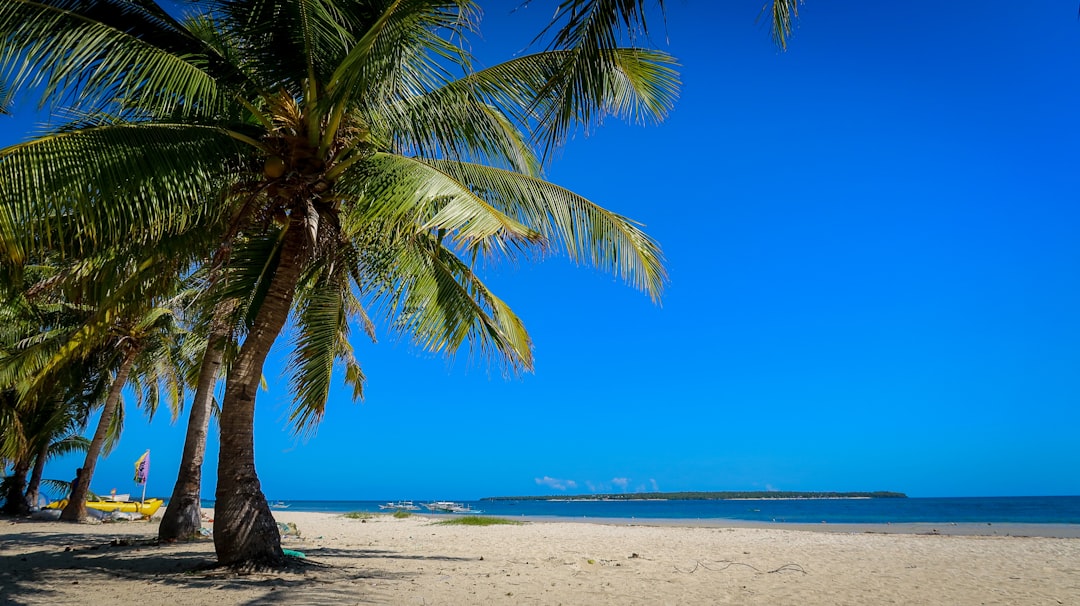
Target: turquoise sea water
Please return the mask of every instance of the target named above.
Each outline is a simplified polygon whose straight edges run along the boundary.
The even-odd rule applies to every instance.
[[[600,501],[462,501],[487,515],[508,516],[616,519],[663,519],[736,520],[761,522],[878,524],[929,523],[1080,524],[1080,496],[1057,497],[977,497],[947,498],[748,500]],[[361,501],[285,500],[290,509],[296,511],[335,512],[364,511],[377,512],[384,501]],[[214,502],[208,501],[205,506],[212,507]]]

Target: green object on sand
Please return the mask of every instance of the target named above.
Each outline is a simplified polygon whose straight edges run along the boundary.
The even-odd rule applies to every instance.
[[[284,555],[297,558],[306,559],[306,555],[299,551],[288,549],[283,549]]]

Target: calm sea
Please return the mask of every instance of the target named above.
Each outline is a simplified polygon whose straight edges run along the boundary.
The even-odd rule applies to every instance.
[[[1080,524],[1080,496],[1062,497],[982,497],[944,498],[753,500],[591,501],[466,501],[460,502],[489,515],[510,516],[621,519],[724,519],[762,522],[863,524],[908,523],[951,523]],[[283,501],[291,510],[323,512],[378,511],[383,501],[296,501]]]

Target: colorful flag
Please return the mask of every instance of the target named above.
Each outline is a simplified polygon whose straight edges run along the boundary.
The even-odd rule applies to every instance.
[[[134,482],[137,484],[146,484],[150,465],[150,452],[148,449],[135,463],[135,473]]]

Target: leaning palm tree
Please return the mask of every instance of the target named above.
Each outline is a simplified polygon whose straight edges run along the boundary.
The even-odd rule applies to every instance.
[[[206,335],[205,345],[199,357],[198,373],[191,382],[195,385],[194,394],[190,404],[189,417],[178,475],[172,493],[158,529],[158,539],[164,541],[188,540],[195,538],[202,525],[201,512],[201,492],[202,470],[209,424],[214,407],[214,393],[227,351],[234,342],[234,314],[239,303],[233,298],[219,298],[209,315],[208,325],[203,327]]]
[[[68,502],[61,514],[61,520],[82,521],[88,516],[85,503],[98,459],[104,453],[108,452],[118,439],[123,423],[122,391],[131,383],[140,384],[133,392],[153,408],[159,397],[158,389],[164,383],[174,409],[177,413],[182,389],[177,379],[179,374],[173,367],[176,363],[174,356],[176,327],[167,310],[158,308],[130,322],[121,322],[115,328],[118,335],[102,345],[109,348],[112,355],[103,357],[112,371],[108,394],[103,404],[97,427],[87,449],[79,484],[73,488]]]
[[[564,142],[574,129],[613,114],[637,121],[659,121],[673,104],[677,83],[669,55],[622,44],[644,22],[642,0],[567,0],[547,48],[486,69],[474,69],[464,41],[479,21],[477,7],[467,0],[213,0],[191,5],[206,11],[181,24],[151,2],[128,3],[117,0],[11,0],[0,7],[0,30],[10,51],[0,54],[0,74],[10,73],[14,88],[37,85],[47,96],[71,100],[83,117],[54,133],[0,152],[0,242],[6,263],[16,265],[41,246],[78,256],[100,248],[147,247],[194,230],[218,239],[218,248],[205,250],[204,261],[212,265],[223,259],[249,279],[229,282],[247,300],[243,340],[229,371],[221,407],[215,546],[222,564],[281,561],[279,537],[255,472],[252,430],[257,387],[268,351],[292,314],[297,342],[290,368],[299,404],[294,419],[302,429],[319,420],[335,360],[358,393],[363,378],[347,340],[349,322],[364,322],[363,303],[380,309],[395,327],[432,351],[452,351],[465,344],[515,370],[532,368],[532,351],[522,323],[473,271],[481,258],[514,258],[558,247],[572,258],[610,270],[658,298],[664,277],[658,246],[632,222],[541,179],[539,158]]]
[[[208,14],[183,26],[145,4],[90,20],[46,3],[17,2],[7,13],[8,32],[23,44],[19,59],[36,65],[56,90],[76,80],[85,105],[103,101],[101,111],[51,136],[9,149],[0,166],[8,193],[0,226],[10,261],[16,262],[48,235],[78,254],[103,246],[146,245],[195,227],[221,234],[226,246],[243,233],[250,245],[231,252],[231,265],[253,267],[251,321],[227,380],[221,411],[215,544],[222,563],[281,560],[279,537],[255,474],[252,436],[254,399],[265,358],[293,309],[295,292],[307,293],[295,318],[299,336],[292,383],[301,401],[300,424],[318,420],[333,359],[342,360],[355,387],[363,377],[341,336],[360,308],[347,297],[353,288],[381,304],[397,325],[431,350],[448,351],[467,342],[517,368],[531,368],[531,348],[522,323],[473,273],[473,261],[483,256],[517,256],[537,247],[560,245],[573,257],[614,271],[657,297],[663,277],[658,247],[631,222],[539,178],[535,144],[547,150],[563,141],[573,127],[610,112],[642,120],[661,117],[672,104],[676,81],[669,56],[645,49],[620,47],[602,34],[620,26],[607,4],[584,15],[554,48],[476,72],[460,43],[477,19],[472,3],[439,1],[317,3],[281,0],[274,2],[219,2]],[[93,148],[95,162],[67,164]],[[95,66],[93,74],[77,77],[85,60]],[[85,45],[91,27],[102,46]],[[62,232],[78,225],[83,240]],[[77,41],[81,58],[64,53]]]

